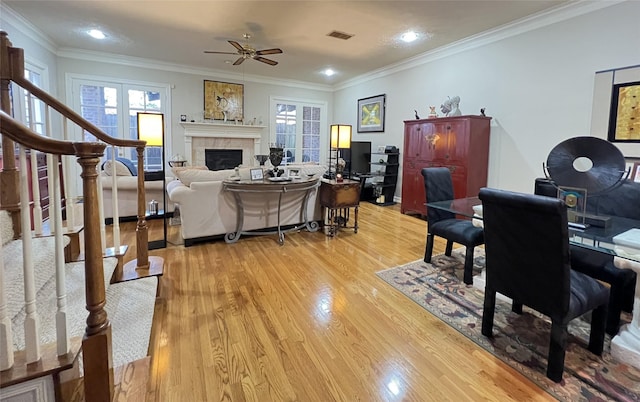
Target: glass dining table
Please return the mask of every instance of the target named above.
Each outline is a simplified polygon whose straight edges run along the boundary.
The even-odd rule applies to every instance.
[[[630,237],[637,240],[640,236],[640,220],[631,219],[614,216],[608,216],[608,225],[603,227],[569,224],[569,239],[570,245],[589,249],[594,251],[612,256],[615,266],[621,269],[632,269],[640,278],[640,247],[634,242],[625,241]],[[611,342],[611,353],[613,357],[640,369],[640,280],[636,284],[632,319],[631,323],[623,326]],[[482,227],[482,201],[477,197],[464,198],[428,203],[427,207],[451,212],[459,216],[474,220],[474,225]],[[473,285],[479,288],[484,288],[484,270],[481,276]]]

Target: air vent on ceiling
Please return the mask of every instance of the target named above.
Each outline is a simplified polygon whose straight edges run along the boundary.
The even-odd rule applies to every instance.
[[[337,31],[333,31],[326,35],[332,37],[339,39],[346,40],[347,40],[354,36],[354,35],[343,32]]]

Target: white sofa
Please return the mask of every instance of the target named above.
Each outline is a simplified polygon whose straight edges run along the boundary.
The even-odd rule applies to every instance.
[[[113,208],[112,204],[113,194],[113,176],[115,172],[118,195],[118,212],[120,218],[136,218],[138,209],[137,200],[137,170],[131,161],[123,158],[118,158],[112,167],[112,160],[107,160],[102,166],[99,177],[103,192],[103,203],[104,219],[113,219]],[[147,208],[147,203],[155,199],[160,205],[160,209],[162,209],[163,195],[163,187],[161,179],[154,181],[145,181],[145,211]],[[174,210],[174,205],[166,196],[167,208],[167,213],[172,213]],[[165,177],[165,184],[175,180],[173,177]]]
[[[181,234],[185,242],[185,246],[191,246],[195,241],[214,238],[236,230],[237,222],[237,208],[233,193],[223,190],[223,181],[238,174],[244,178],[249,178],[249,168],[241,168],[238,172],[231,170],[214,171],[190,169],[174,170],[174,175],[179,179],[168,183],[167,190],[171,202],[179,205],[181,218]],[[261,194],[247,193],[241,195],[245,209],[243,231],[277,227],[278,193]],[[303,192],[283,193],[280,226],[301,224],[300,204]],[[316,188],[311,192],[307,207],[307,217],[309,221],[322,221],[322,213]],[[302,176],[312,175],[320,179],[326,170],[325,166],[315,164],[289,165],[289,168],[299,168]]]
[[[116,176],[116,182],[118,193],[118,210],[120,218],[126,218],[137,217],[137,176]],[[112,205],[113,191],[112,177],[102,172],[99,176],[102,184],[103,194],[103,201],[104,219],[113,219],[113,209]],[[161,208],[163,200],[163,194],[162,181],[145,181],[145,209],[147,209],[147,204],[152,200],[157,200]],[[174,203],[169,200],[166,196],[167,208],[167,212],[171,214],[174,210]],[[175,177],[166,177],[165,180],[166,185],[175,181]]]

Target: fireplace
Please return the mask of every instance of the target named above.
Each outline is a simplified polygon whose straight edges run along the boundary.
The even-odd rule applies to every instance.
[[[265,127],[252,125],[241,125],[208,123],[182,122],[181,125],[184,129],[185,143],[185,156],[192,166],[205,166],[205,149],[221,149],[242,150],[242,164],[245,166],[252,166],[255,162],[254,155],[261,154],[261,141],[263,133]]]
[[[243,153],[242,149],[205,149],[205,165],[211,170],[216,170],[233,169],[241,164],[243,160]]]

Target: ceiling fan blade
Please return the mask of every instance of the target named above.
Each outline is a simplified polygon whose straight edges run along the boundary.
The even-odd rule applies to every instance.
[[[229,40],[228,42],[233,46],[240,52],[244,52],[244,49],[239,43],[235,41]]]
[[[253,59],[267,64],[274,66],[278,64],[279,63],[273,60],[258,56]]]
[[[281,49],[277,48],[271,48],[273,49],[268,49],[256,51],[256,55],[261,55],[280,54],[284,52]]]
[[[238,53],[234,52],[228,52],[212,51],[204,51],[204,53],[211,54],[232,54],[234,55]]]
[[[245,57],[241,57],[237,59],[233,64],[234,66],[236,65],[240,65],[245,59]]]

